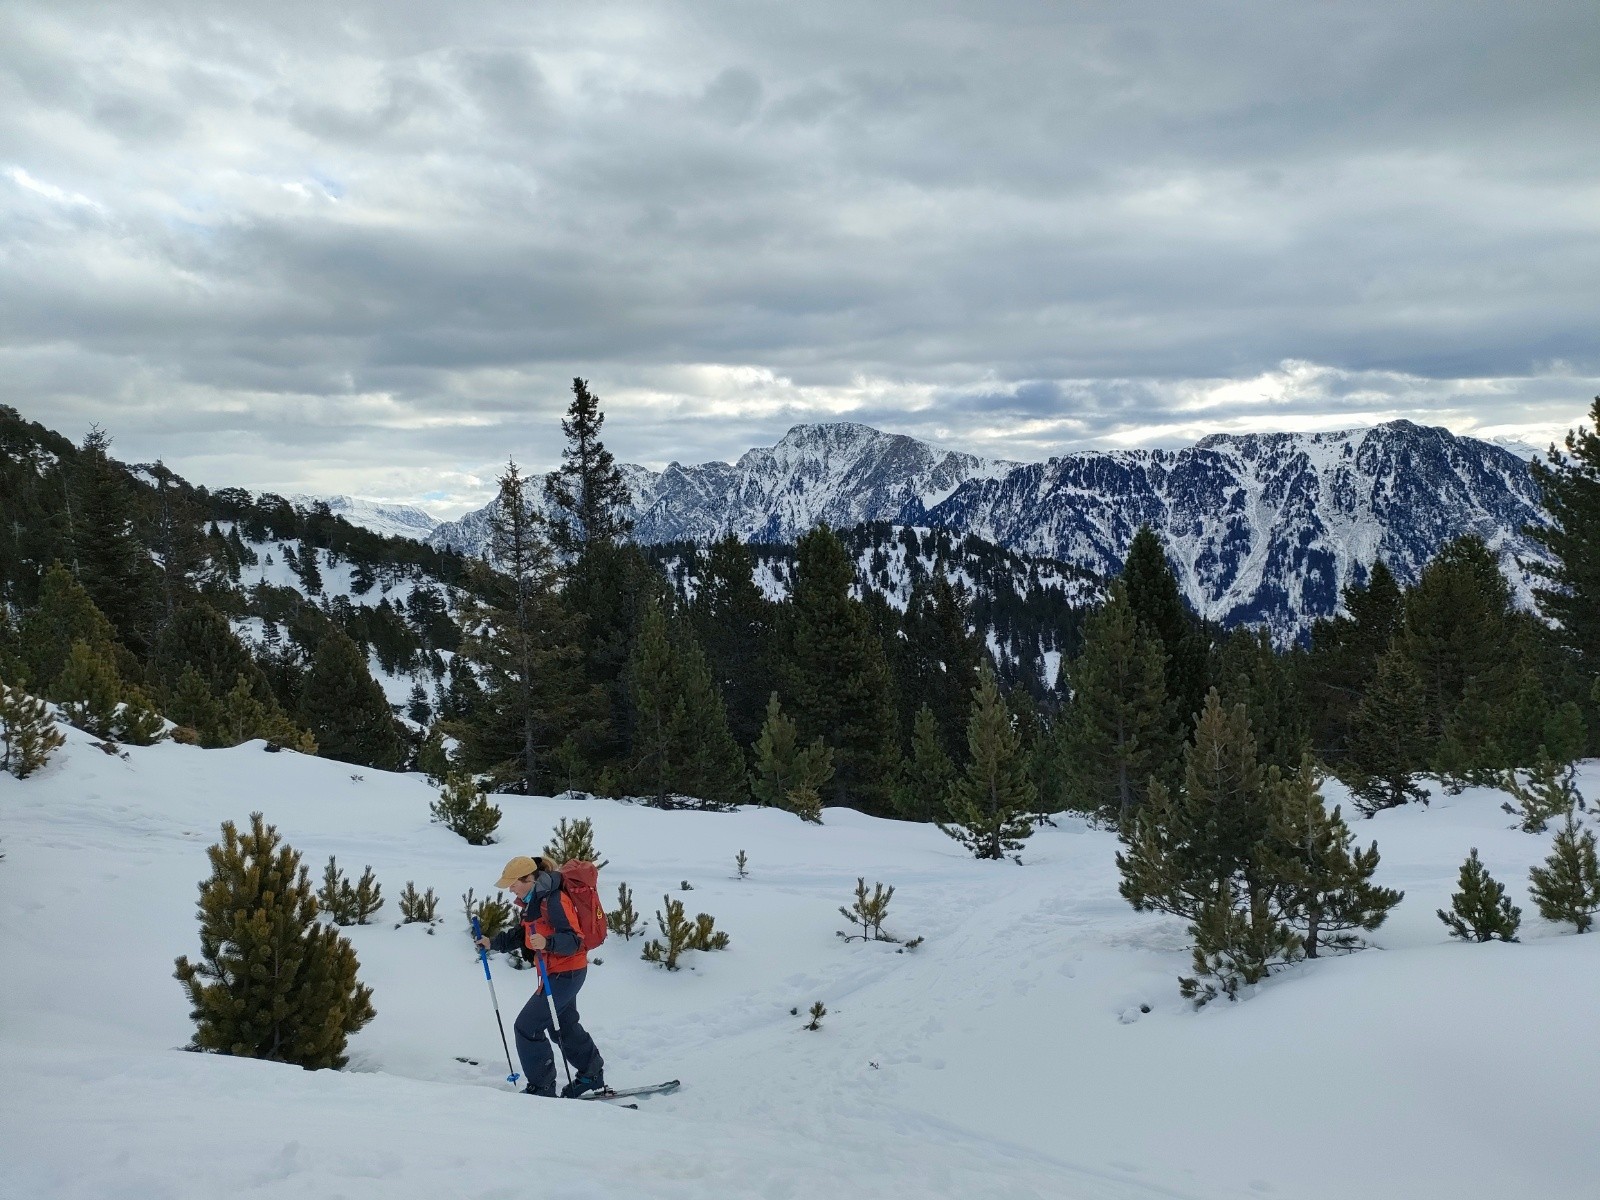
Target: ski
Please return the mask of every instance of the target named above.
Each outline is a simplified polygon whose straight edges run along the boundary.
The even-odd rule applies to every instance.
[[[575,1098],[583,1100],[611,1100],[656,1095],[668,1094],[680,1088],[681,1080],[671,1080],[658,1084],[619,1089],[611,1088],[585,1094]]]

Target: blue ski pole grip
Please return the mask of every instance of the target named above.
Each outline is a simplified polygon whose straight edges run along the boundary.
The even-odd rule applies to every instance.
[[[484,968],[486,979],[490,979],[490,971],[487,959],[487,951],[479,947],[480,960]],[[474,916],[470,919],[475,943],[481,935],[481,929],[478,917]]]

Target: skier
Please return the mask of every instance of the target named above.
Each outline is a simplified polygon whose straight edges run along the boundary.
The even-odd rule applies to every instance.
[[[569,1098],[605,1088],[602,1059],[591,1036],[582,1028],[575,1000],[586,978],[587,957],[576,931],[577,921],[571,898],[561,889],[561,875],[541,858],[518,856],[509,861],[496,886],[512,892],[519,911],[519,923],[491,938],[481,937],[475,942],[481,949],[543,957],[558,1021],[560,1046],[567,1061],[576,1074],[559,1094]],[[557,1096],[555,1063],[548,1036],[551,1026],[551,1004],[542,991],[542,981],[535,981],[535,991],[514,1022],[515,1043],[527,1083],[525,1092],[548,1097]]]

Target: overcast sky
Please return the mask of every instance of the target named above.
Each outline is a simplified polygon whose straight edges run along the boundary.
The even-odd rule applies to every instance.
[[[197,483],[417,501],[446,516],[482,500],[508,453],[535,470],[555,462],[571,377],[586,376],[606,406],[606,441],[621,459],[653,465],[732,458],[804,421],[850,419],[995,456],[1037,460],[1070,449],[1182,444],[1210,431],[1336,429],[1397,417],[1541,443],[1583,417],[1600,381],[1600,17],[1597,0],[1161,3],[1053,0],[556,3],[540,0],[0,1],[0,400],[76,439],[98,422],[127,460],[162,459]]]

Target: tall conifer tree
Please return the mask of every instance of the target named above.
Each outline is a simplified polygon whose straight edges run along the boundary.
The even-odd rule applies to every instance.
[[[988,663],[981,667],[979,685],[973,689],[973,702],[968,727],[968,761],[965,771],[957,776],[948,793],[941,830],[968,848],[979,859],[997,859],[1015,854],[1034,830],[1032,817],[1036,798],[1014,722]]]
[[[323,756],[384,770],[397,770],[404,764],[406,748],[383,690],[373,678],[359,646],[341,630],[330,627],[317,648],[302,697],[301,717],[312,734]]]
[[[1566,434],[1564,451],[1551,446],[1547,462],[1533,461],[1531,471],[1543,494],[1544,507],[1552,519],[1549,525],[1528,527],[1526,535],[1543,546],[1555,561],[1551,565],[1535,564],[1530,568],[1548,582],[1538,593],[1542,611],[1557,622],[1561,637],[1578,656],[1587,677],[1600,677],[1600,397],[1596,397],[1590,411],[1591,426],[1580,425]]]
[[[849,595],[854,570],[843,544],[825,524],[799,539],[792,605],[793,635],[788,670],[789,689],[803,737],[821,736],[834,753],[833,803],[885,815],[889,810],[889,791],[900,754],[889,672],[882,643],[875,634],[862,604]]]

